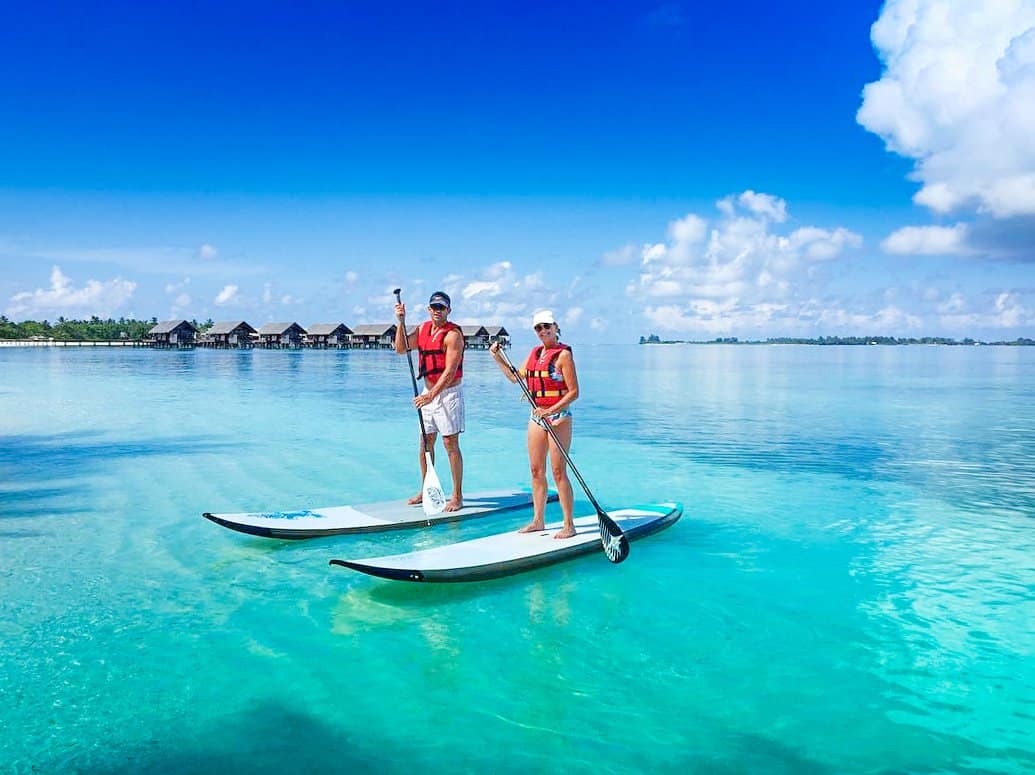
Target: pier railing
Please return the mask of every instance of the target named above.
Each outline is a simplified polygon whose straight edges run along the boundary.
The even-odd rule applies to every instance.
[[[69,340],[47,339],[0,339],[0,347],[124,347],[162,349],[191,349],[198,347],[213,349],[380,349],[394,349],[394,344],[368,341],[350,341],[333,344],[321,342],[303,342],[296,344],[257,342],[248,341],[234,344],[221,341],[215,342],[202,340],[189,343],[184,342],[176,343],[156,342],[152,340]],[[465,348],[475,350],[487,349],[490,343],[481,338],[465,341]],[[510,348],[509,339],[501,339],[502,347]]]
[[[146,340],[69,340],[47,339],[0,339],[0,347],[122,347],[149,348],[154,346],[154,342]]]

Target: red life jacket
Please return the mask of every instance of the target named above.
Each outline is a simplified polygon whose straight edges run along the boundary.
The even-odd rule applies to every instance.
[[[534,399],[536,406],[547,407],[556,404],[569,390],[563,379],[557,381],[551,376],[556,360],[563,351],[571,351],[571,347],[558,342],[557,346],[548,349],[543,346],[534,347],[531,351],[525,365],[525,377],[528,388]]]
[[[444,346],[444,340],[447,333],[454,330],[459,331],[462,337],[461,327],[449,321],[432,334],[432,321],[428,320],[419,326],[417,332],[417,344],[419,355],[420,372],[419,377],[426,379],[429,385],[434,385],[445,370],[446,364],[446,352]],[[453,383],[459,382],[462,377],[463,349],[453,379]]]

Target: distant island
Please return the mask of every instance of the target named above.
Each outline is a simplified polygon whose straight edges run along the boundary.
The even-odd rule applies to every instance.
[[[663,340],[653,333],[648,336],[641,336],[638,343],[642,345],[690,344],[734,344],[755,345],[778,344],[831,345],[944,345],[953,346],[976,345],[1005,346],[1035,346],[1035,340],[1024,337],[1011,341],[983,341],[967,338],[960,340],[943,337],[902,338],[885,336],[851,337],[826,336],[815,338],[791,337],[775,337],[762,340],[741,340],[737,337],[721,337],[710,340]]]
[[[122,317],[117,320],[112,318],[104,319],[94,316],[87,320],[72,320],[61,317],[53,324],[46,320],[42,321],[27,320],[17,323],[10,320],[5,316],[0,315],[0,339],[12,340],[19,339],[50,339],[74,341],[96,341],[125,339],[130,340],[142,340],[150,329],[158,322],[156,317],[149,321],[129,319]],[[209,320],[206,325],[211,326],[213,321]]]
[[[27,320],[17,323],[0,314],[0,340],[51,339],[61,341],[107,341],[118,340],[141,341],[146,338],[149,330],[158,322],[157,317],[146,320],[101,318],[94,316],[87,320],[71,320],[60,316],[56,322]],[[783,344],[826,345],[940,345],[955,346],[978,345],[1003,346],[1035,346],[1035,339],[1020,337],[1011,341],[984,341],[966,338],[960,340],[944,337],[905,338],[884,336],[851,337],[825,336],[816,338],[794,337],[774,337],[761,340],[742,340],[737,337],[720,337],[709,340],[664,340],[652,332],[649,336],[640,336],[639,345],[691,344],[725,344],[748,345]],[[207,331],[214,325],[212,319],[202,322],[190,321],[199,332]]]

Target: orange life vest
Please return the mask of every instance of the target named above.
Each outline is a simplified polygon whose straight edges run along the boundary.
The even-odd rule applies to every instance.
[[[432,334],[432,321],[424,321],[418,328],[417,335],[417,345],[419,354],[420,372],[419,376],[426,379],[429,385],[434,385],[445,370],[446,364],[446,352],[444,346],[444,339],[449,332],[455,330],[462,333],[461,327],[449,321]],[[459,382],[462,376],[463,349],[453,379],[453,383]]]
[[[556,360],[563,351],[571,351],[571,347],[558,342],[557,346],[550,348],[542,346],[534,347],[531,351],[525,365],[525,377],[528,388],[535,401],[535,406],[546,407],[556,404],[568,391],[568,387],[562,378],[558,380],[553,378],[554,368]]]

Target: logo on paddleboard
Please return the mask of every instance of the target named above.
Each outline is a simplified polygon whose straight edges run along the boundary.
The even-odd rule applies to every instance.
[[[254,515],[262,518],[273,519],[299,519],[309,517],[319,517],[323,515],[309,510],[300,510],[298,511],[274,512],[267,512]]]

